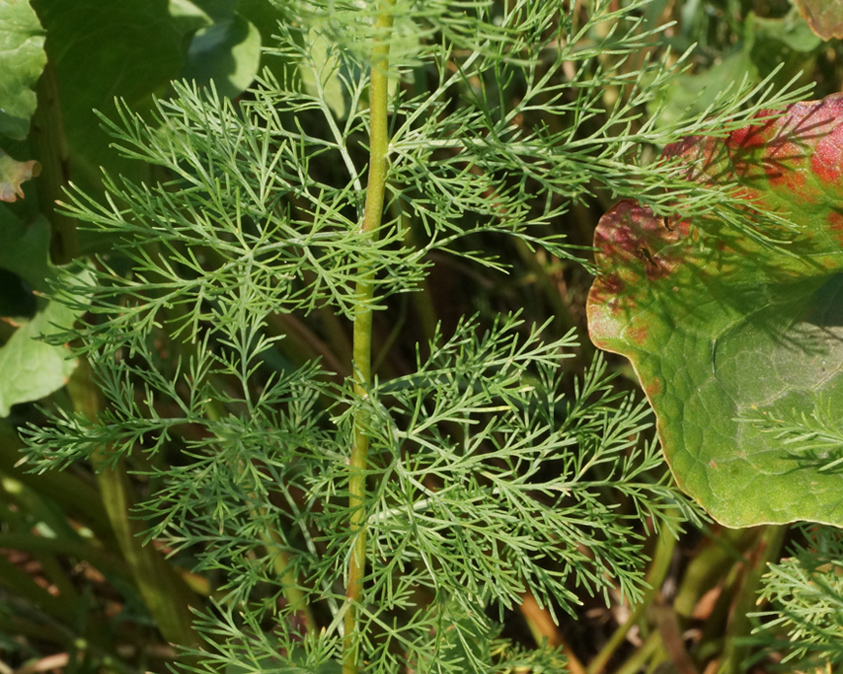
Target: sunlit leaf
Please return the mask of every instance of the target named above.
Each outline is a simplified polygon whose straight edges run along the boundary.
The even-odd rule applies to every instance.
[[[220,94],[234,98],[251,85],[258,70],[261,54],[261,34],[256,26],[237,13],[225,19],[199,29],[191,41],[186,65],[181,75],[202,84],[213,81]]]
[[[342,84],[338,74],[339,67],[336,55],[328,50],[329,43],[317,30],[311,29],[307,37],[307,43],[309,47],[309,61],[300,66],[300,74],[306,91],[314,96],[320,93],[337,118],[342,119],[346,114],[346,104]]]
[[[822,457],[808,457],[755,424],[738,420],[786,409],[810,414],[820,396],[838,418],[843,417],[843,158],[843,96],[837,94],[822,101],[795,104],[779,119],[738,130],[724,139],[691,138],[666,148],[665,155],[683,158],[698,179],[733,185],[758,210],[783,214],[800,227],[790,243],[774,247],[737,232],[721,220],[691,223],[655,217],[647,207],[628,200],[620,202],[602,218],[595,234],[596,260],[599,272],[588,299],[589,329],[597,346],[629,357],[657,414],[659,436],[677,482],[719,520],[732,527],[800,519],[843,524],[843,497],[840,472],[823,470]]]
[[[109,139],[93,109],[113,113],[115,97],[120,97],[141,109],[151,104],[152,94],[165,95],[171,80],[176,77],[183,62],[183,21],[170,15],[167,0],[121,0],[117,2],[102,2],[98,0],[40,0],[36,6],[40,20],[50,38],[45,46],[55,71],[67,144],[68,161],[75,183],[98,184],[101,178],[99,167],[104,166],[128,175],[135,175],[140,169],[121,158],[108,147]]]
[[[46,55],[43,48],[44,33],[36,15],[27,0],[0,0],[0,134],[16,139],[23,139],[28,134],[30,119],[36,108],[36,95],[32,89],[46,63]]]
[[[41,336],[57,332],[56,325],[64,327],[71,325],[75,317],[67,308],[56,302],[50,302],[34,318],[20,326],[0,349],[0,417],[7,417],[13,404],[37,400],[64,386],[77,364],[76,359],[69,359],[70,352],[67,348],[50,345],[40,340]]]
[[[41,216],[31,224],[20,222],[7,207],[0,207],[0,238],[4,243],[0,250],[0,318],[17,327],[0,349],[0,417],[8,416],[12,405],[37,400],[61,388],[75,368],[77,361],[70,358],[70,351],[66,346],[48,344],[40,338],[63,331],[71,326],[80,312],[69,309],[61,302],[47,300],[42,293],[48,289],[47,278],[54,278],[59,271],[49,263],[50,230],[48,221]]]

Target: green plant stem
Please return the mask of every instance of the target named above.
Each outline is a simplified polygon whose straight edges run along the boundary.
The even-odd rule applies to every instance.
[[[112,459],[106,446],[91,456],[91,462],[96,472],[103,503],[122,553],[132,572],[135,582],[161,633],[168,642],[185,646],[197,646],[201,640],[193,629],[189,602],[194,597],[182,580],[152,545],[144,545],[140,537],[142,524],[129,516],[134,503],[128,472],[123,461]],[[77,412],[85,414],[89,419],[96,420],[101,404],[99,392],[91,377],[90,367],[85,359],[80,359],[80,364],[68,383],[68,391]]]
[[[92,463],[98,472],[98,479],[106,510],[112,522],[122,551],[129,565],[145,603],[155,619],[161,633],[169,643],[186,646],[196,646],[201,641],[193,629],[187,588],[152,545],[143,545],[141,538],[142,526],[139,521],[128,518],[134,504],[127,470],[123,461],[112,462],[107,449],[103,449],[96,456],[92,456]]]
[[[365,236],[376,237],[381,225],[388,164],[388,71],[393,0],[380,0],[376,27],[379,32],[373,48],[370,87],[370,155],[368,180],[361,232]],[[348,569],[346,589],[346,612],[344,618],[344,643],[343,674],[356,674],[358,658],[357,624],[358,620],[357,606],[361,596],[366,563],[366,534],[365,521],[366,473],[369,441],[362,410],[358,410],[355,419],[349,470],[349,497],[350,527],[353,543]],[[374,271],[365,262],[361,267],[360,280],[356,286],[357,305],[353,328],[354,394],[361,398],[366,397],[371,380],[372,334],[372,314],[371,303],[374,292]]]
[[[726,576],[731,568],[741,561],[741,556],[751,544],[754,534],[748,530],[722,529],[719,534],[711,534],[710,542],[703,548],[695,553],[685,572],[682,582],[673,601],[674,610],[683,618],[690,618],[700,598]]]
[[[126,582],[131,582],[132,578],[128,568],[122,560],[118,559],[107,552],[96,548],[87,542],[72,540],[65,537],[50,538],[27,533],[0,534],[0,548],[25,551],[31,553],[47,553],[67,556],[86,561],[105,574],[118,578]]]
[[[661,633],[655,629],[645,641],[629,658],[623,665],[616,670],[616,674],[634,674],[640,671],[642,667],[659,649],[662,645]]]
[[[51,227],[51,239],[50,248],[52,261],[59,265],[68,263],[79,255],[79,242],[75,220],[57,211],[55,204],[63,195],[63,187],[68,182],[68,154],[55,70],[52,62],[48,61],[37,84],[38,105],[33,117],[30,138],[35,156],[41,166],[42,171],[38,183],[39,210],[48,217]]]
[[[569,307],[550,277],[545,266],[539,259],[535,250],[531,250],[525,241],[515,238],[516,249],[519,256],[528,268],[535,276],[537,286],[544,294],[552,308],[555,320],[562,334],[576,328],[579,343],[585,348],[593,350],[587,335],[582,326],[578,324]]]
[[[68,601],[66,597],[55,596],[35,582],[30,575],[13,564],[4,556],[0,555],[0,588],[4,588],[34,605],[50,616],[66,624],[72,624],[74,617],[74,608],[73,603]]]
[[[770,525],[762,528],[746,568],[743,582],[733,607],[731,617],[725,635],[725,646],[718,674],[736,674],[742,671],[741,664],[748,654],[748,647],[741,639],[749,635],[752,625],[748,614],[755,607],[762,578],[770,562],[777,560],[788,529],[787,525]]]
[[[280,534],[273,527],[261,528],[260,537],[268,554],[272,557],[273,568],[281,580],[284,596],[292,615],[304,632],[315,634],[316,625],[312,612],[306,600],[305,594],[300,588],[297,576],[291,563],[290,557],[284,548],[285,544]],[[218,400],[210,400],[205,407],[205,415],[212,420],[217,421],[223,418],[226,410]],[[266,519],[266,509],[262,507],[257,507],[252,510],[255,518]],[[253,502],[257,501],[256,495],[249,493],[249,497]],[[192,346],[188,344],[184,346],[189,350]]]
[[[676,539],[667,527],[662,527],[653,556],[652,564],[647,574],[646,582],[650,586],[640,601],[631,611],[625,623],[617,628],[608,641],[588,667],[588,674],[600,674],[605,668],[613,654],[624,642],[629,631],[641,617],[659,593],[660,588],[669,569],[676,543]]]
[[[36,617],[12,616],[0,615],[0,635],[14,635],[18,638],[27,637],[37,643],[51,643],[67,651],[94,653],[104,661],[99,671],[106,673],[120,672],[124,674],[137,674],[137,670],[127,666],[119,655],[113,651],[112,636],[104,626],[98,623],[88,623],[85,632],[81,633],[49,615],[44,612]],[[16,602],[7,602],[7,606],[14,609],[23,608]],[[18,674],[27,670],[23,667],[14,671]]]
[[[92,483],[68,471],[62,472],[50,471],[40,474],[29,473],[20,465],[21,449],[25,446],[18,435],[9,426],[3,425],[0,428],[0,474],[10,477],[57,504],[62,513],[68,513],[89,527],[100,540],[109,545],[113,539],[110,524],[99,506],[100,500],[99,493]]]
[[[282,335],[286,336],[279,344],[279,349],[296,364],[300,364],[320,358],[324,367],[335,375],[334,379],[338,384],[345,380],[348,375],[348,363],[343,364],[328,344],[324,342],[311,330],[309,326],[291,314],[276,313],[267,315],[267,331],[270,336],[278,336]]]
[[[0,495],[5,507],[0,507],[0,526],[4,531],[29,532],[33,530],[32,521],[36,521],[51,531],[49,539],[46,534],[40,536],[25,534],[36,540],[47,540],[52,542],[68,539],[77,540],[78,535],[63,516],[55,510],[54,505],[43,499],[40,494],[26,487],[21,483],[0,473]],[[79,604],[79,595],[65,568],[61,565],[54,550],[36,547],[21,547],[15,544],[7,545],[2,542],[8,536],[0,533],[0,549],[16,550],[24,553],[40,564],[40,573],[51,586],[50,593],[72,608]]]
[[[423,352],[427,353],[427,344],[432,344],[437,333],[438,320],[435,307],[433,303],[429,282],[426,276],[421,282],[418,291],[412,294],[413,302],[417,318],[422,328],[427,343],[422,346]],[[415,249],[421,247],[414,233],[411,218],[406,211],[400,209],[397,202],[393,202],[392,215],[395,219],[399,219],[403,230],[405,242]]]

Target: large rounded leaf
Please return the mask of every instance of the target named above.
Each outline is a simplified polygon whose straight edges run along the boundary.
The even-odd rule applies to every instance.
[[[596,260],[599,272],[588,299],[589,330],[596,346],[630,358],[657,416],[659,436],[676,481],[724,525],[737,526],[807,520],[843,525],[843,474],[826,468],[835,457],[809,456],[745,419],[783,414],[810,415],[820,399],[830,419],[843,419],[843,97],[835,95],[822,101],[796,104],[775,120],[742,129],[723,139],[692,138],[667,148],[664,155],[681,159],[703,180],[736,182],[747,202],[766,212],[784,215],[800,228],[789,245],[772,245],[715,219],[694,223],[661,219],[636,202],[622,201],[602,218],[595,234]]]
[[[44,338],[68,328],[77,317],[74,312],[58,302],[51,301],[30,320],[23,322],[0,349],[0,417],[8,416],[14,404],[37,400],[51,394],[65,385],[77,365],[77,360],[70,357],[70,350],[65,347],[55,346],[45,342]]]

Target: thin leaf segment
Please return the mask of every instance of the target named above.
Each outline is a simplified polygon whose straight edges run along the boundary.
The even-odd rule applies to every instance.
[[[745,212],[714,217],[659,218],[647,205],[629,200],[619,201],[601,220],[595,234],[597,275],[588,300],[589,329],[596,346],[629,357],[656,413],[659,436],[676,481],[724,525],[739,526],[807,520],[843,525],[840,461],[843,443],[822,442],[811,422],[822,408],[823,419],[843,419],[843,144],[843,95],[834,95],[821,101],[792,104],[777,118],[737,130],[722,139],[693,137],[665,148],[664,159],[678,159],[695,181],[721,189],[728,187],[746,203]],[[754,230],[734,226],[735,216],[754,221]],[[805,433],[792,431],[803,420]],[[781,425],[790,419],[789,434]]]

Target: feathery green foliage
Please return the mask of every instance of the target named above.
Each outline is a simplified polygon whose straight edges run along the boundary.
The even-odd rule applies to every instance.
[[[345,364],[353,376],[340,382],[322,363],[291,356],[275,317],[295,315],[316,324],[328,314],[353,322],[356,346],[371,355],[371,316],[400,294],[421,292],[435,259],[457,259],[491,270],[507,269],[483,244],[505,236],[563,260],[578,260],[581,253],[553,231],[553,222],[576,202],[596,193],[642,198],[658,211],[729,212],[739,227],[754,228],[730,186],[696,184],[670,163],[646,163],[653,150],[688,134],[724,134],[760,111],[799,99],[805,91],[775,92],[770,81],[727,89],[701,114],[659,127],[642,112],[683,68],[684,58],[626,65],[657,38],[643,23],[644,0],[620,4],[594,0],[585,14],[556,0],[504,3],[399,0],[363,8],[355,2],[289,3],[275,53],[286,62],[281,81],[268,74],[236,104],[190,84],[178,84],[148,120],[120,105],[118,122],[104,120],[121,154],[158,166],[160,181],[145,185],[107,174],[104,200],[73,189],[63,210],[113,241],[113,247],[58,283],[57,297],[87,318],[63,335],[89,363],[105,402],[96,418],[56,408],[51,425],[28,428],[28,463],[38,471],[92,458],[100,471],[126,460],[148,489],[138,511],[151,538],[216,581],[209,606],[196,625],[209,644],[193,666],[207,671],[357,671],[511,672],[520,667],[559,670],[562,656],[551,648],[525,651],[499,635],[504,614],[529,593],[552,612],[571,612],[584,594],[608,596],[613,588],[634,602],[644,590],[645,535],[698,515],[667,480],[643,405],[615,389],[603,359],[597,358],[581,378],[567,374],[566,362],[579,348],[573,332],[557,338],[515,316],[466,317],[448,334],[433,332],[409,372],[370,376],[360,359]],[[388,119],[387,174],[378,186],[369,174],[377,115]],[[366,197],[376,187],[384,191],[383,217],[365,230]],[[324,93],[341,84],[345,115],[338,114]],[[328,44],[325,58],[316,61],[307,41],[317,34]],[[365,559],[358,582],[348,579],[361,540]],[[389,102],[374,95],[373,80],[390,79]],[[357,435],[365,438],[364,466],[356,466]]]
[[[754,615],[763,622],[756,628],[751,642],[783,652],[782,667],[788,671],[806,671],[812,668],[829,668],[843,664],[843,554],[843,538],[839,529],[812,525],[801,525],[802,542],[793,544],[790,555],[777,564],[771,565],[760,597],[761,601],[770,602],[770,609]]]

